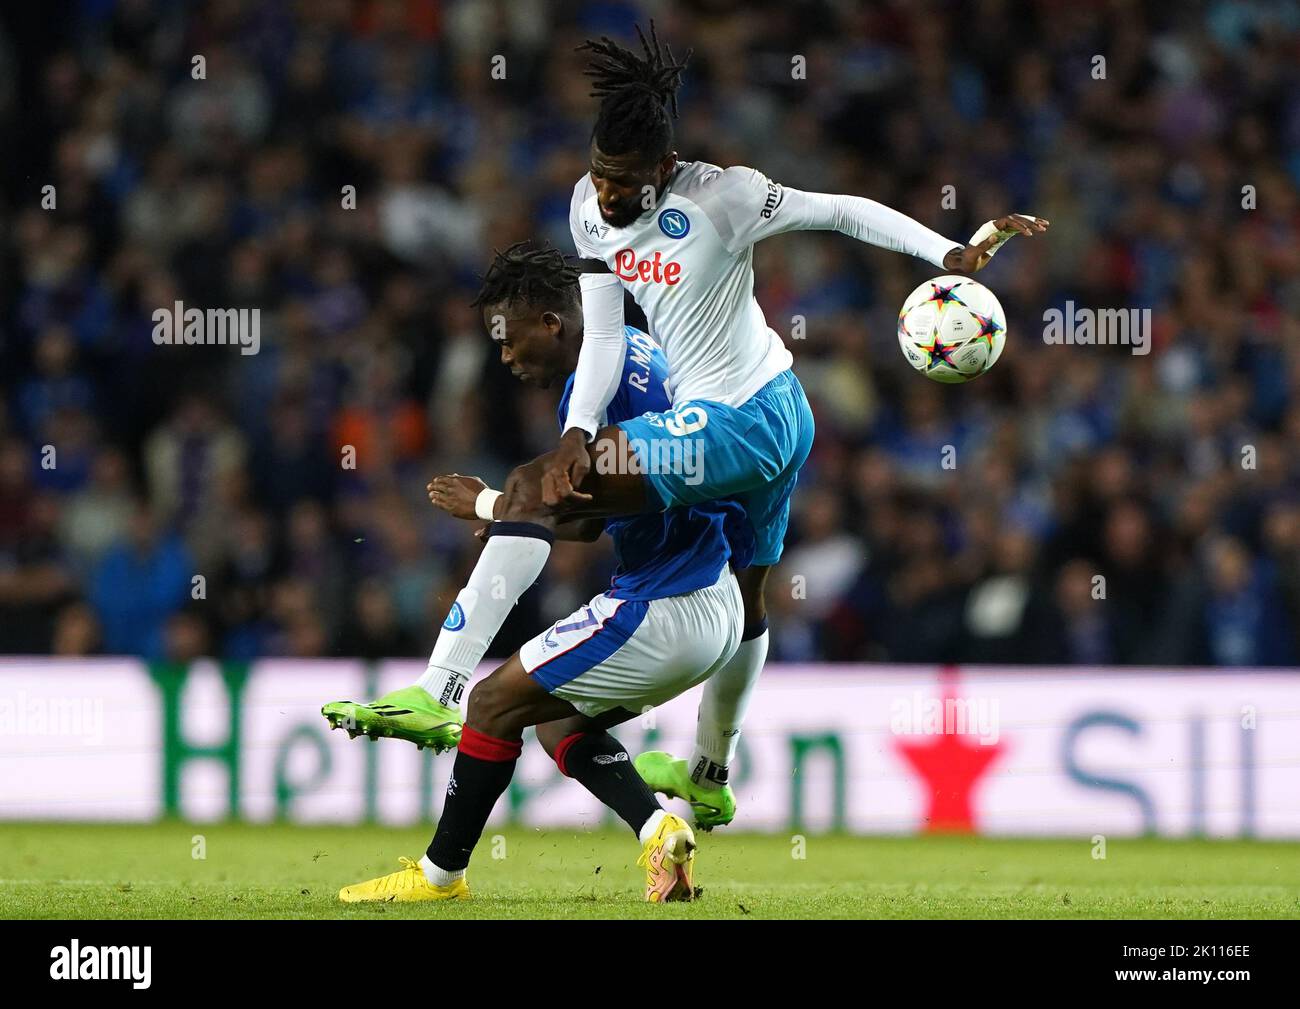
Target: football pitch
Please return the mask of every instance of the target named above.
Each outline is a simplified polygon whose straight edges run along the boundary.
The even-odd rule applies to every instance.
[[[397,869],[397,855],[419,856],[428,840],[428,828],[332,827],[164,822],[152,825],[0,824],[0,918],[452,918],[1300,918],[1300,845],[1288,843],[1112,839],[1099,859],[1090,840],[1010,840],[967,837],[865,838],[834,835],[798,837],[719,832],[702,836],[695,875],[701,898],[691,904],[649,906],[640,901],[641,872],[634,865],[640,849],[626,832],[579,833],[569,829],[488,829],[469,870],[474,899],[457,903],[340,905],[338,887]]]

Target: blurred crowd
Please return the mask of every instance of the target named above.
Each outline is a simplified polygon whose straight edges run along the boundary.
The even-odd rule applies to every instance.
[[[817,442],[797,492],[786,557],[769,584],[774,658],[812,660],[1289,665],[1300,659],[1300,21],[1295,4],[1250,0],[1208,2],[659,2],[502,0],[85,0],[62,5],[12,5],[0,38],[0,127],[6,139],[0,224],[0,651],[72,655],[134,653],[156,658],[423,654],[479,551],[470,526],[433,512],[423,486],[437,472],[476,473],[498,487],[510,466],[554,444],[554,394],[516,386],[468,305],[492,248],[543,237],[569,252],[568,196],[583,171],[594,110],[575,45],[653,17],[678,54],[692,46],[676,143],[683,159],[750,165],[795,188],[871,196],[960,241],[986,219],[1015,210],[1050,218],[1049,236],[1012,242],[980,277],[1001,298],[1010,322],[1006,352],[991,373],[966,386],[941,387],[910,371],[895,343],[896,310],[932,267],[825,232],[780,236],[756,247],[757,296],[772,326],[787,337],[817,415]],[[607,546],[562,545],[497,642],[501,654],[605,585],[613,562]],[[1089,308],[1152,308],[1153,350],[1045,344],[1043,311],[1070,301]],[[261,309],[261,350],[154,344],[154,311],[175,304]]]

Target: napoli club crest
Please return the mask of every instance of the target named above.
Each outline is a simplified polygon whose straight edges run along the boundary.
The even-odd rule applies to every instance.
[[[666,209],[658,216],[658,223],[661,230],[667,237],[674,239],[684,238],[690,231],[690,222],[686,215],[677,209]]]
[[[460,631],[465,625],[465,614],[459,602],[454,602],[444,622],[443,627],[450,631]]]

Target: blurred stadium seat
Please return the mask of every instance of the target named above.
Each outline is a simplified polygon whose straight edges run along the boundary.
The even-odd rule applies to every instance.
[[[681,157],[754,166],[790,186],[872,196],[959,240],[994,214],[1016,209],[1052,219],[1053,233],[1034,248],[1010,246],[983,275],[1008,310],[1010,341],[998,368],[970,386],[943,389],[913,374],[895,347],[896,308],[930,267],[826,233],[783,236],[756,249],[757,295],[773,327],[789,339],[818,418],[818,442],[800,485],[787,557],[772,590],[775,659],[1284,666],[1300,660],[1300,22],[1294,4],[902,3],[292,2],[80,2],[11,14],[0,36],[0,129],[7,137],[0,224],[0,652],[126,653],[155,658],[423,654],[479,546],[464,527],[430,509],[423,485],[436,472],[476,473],[497,485],[510,465],[550,445],[554,420],[546,394],[516,388],[467,305],[492,247],[535,236],[568,249],[568,194],[583,170],[594,107],[573,48],[587,33],[627,33],[649,14],[676,47],[696,47],[682,95]],[[496,643],[507,654],[548,615],[566,612],[608,580],[606,549],[564,545]],[[154,345],[152,312],[175,303],[261,308],[261,350]],[[1043,311],[1076,304],[1153,309],[1154,349],[1046,345]],[[806,56],[807,80],[791,79],[790,53]],[[944,445],[955,447],[955,469],[937,464]]]

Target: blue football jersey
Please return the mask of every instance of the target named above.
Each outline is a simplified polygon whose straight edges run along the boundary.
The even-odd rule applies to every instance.
[[[720,500],[653,513],[607,519],[605,527],[613,541],[618,567],[607,594],[614,598],[644,601],[687,593],[714,584],[729,560],[739,569],[750,565],[754,549],[754,533],[743,507],[734,500]],[[606,410],[606,423],[614,424],[651,412],[664,412],[672,406],[667,388],[668,368],[664,353],[649,335],[629,326],[625,327],[627,349],[622,379]],[[570,374],[557,410],[561,431],[565,426],[574,379]]]

